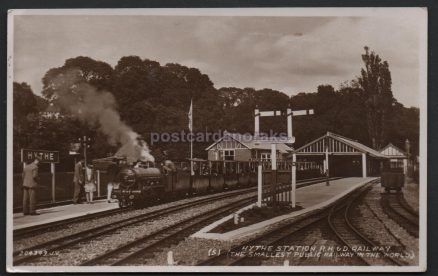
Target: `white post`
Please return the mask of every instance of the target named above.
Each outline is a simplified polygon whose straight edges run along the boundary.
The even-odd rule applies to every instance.
[[[325,162],[326,160],[325,165],[326,165],[325,172],[326,182],[326,186],[328,186],[330,185],[329,180],[329,176],[330,178],[329,173],[329,148],[328,141],[330,140],[327,140],[327,142],[325,146]]]
[[[261,207],[262,201],[262,165],[258,165],[258,195],[257,206],[260,207]]]
[[[277,170],[277,161],[276,148],[276,144],[271,144],[271,158],[272,166],[272,170]]]
[[[254,135],[255,137],[259,136],[259,124],[260,116],[259,109],[255,109],[255,119],[254,123],[255,121],[254,130]]]
[[[234,222],[234,223],[236,226],[239,222],[239,215],[236,213],[235,212],[233,216]]]
[[[194,174],[193,165],[193,134],[191,130],[191,134],[190,138],[191,136],[190,145],[190,160],[191,176],[195,175]]]
[[[97,172],[97,196],[100,197],[100,170],[95,171]]]
[[[173,251],[168,251],[167,256],[167,264],[172,266],[176,263],[174,263]]]
[[[293,135],[292,130],[292,112],[291,108],[287,108],[287,125],[288,139],[292,139]]]
[[[284,260],[283,266],[289,266],[289,260]]]
[[[271,199],[274,204],[275,205],[277,201],[277,177],[277,159],[276,148],[276,144],[271,144],[271,167],[272,171],[271,182],[271,191],[274,190],[274,194],[271,193],[273,198]]]
[[[296,154],[294,154],[296,153],[292,154],[292,181],[291,198],[291,202],[292,208],[295,208],[296,206]]]
[[[366,160],[367,162],[366,153],[362,153],[362,177],[365,178],[367,177],[367,165]]]
[[[55,182],[55,163],[52,162],[51,165],[52,182],[52,202],[55,202],[55,195],[56,191]]]
[[[403,171],[405,175],[407,175],[408,169],[408,161],[407,159],[403,159]]]

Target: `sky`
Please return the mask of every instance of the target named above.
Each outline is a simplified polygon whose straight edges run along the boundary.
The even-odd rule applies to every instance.
[[[122,56],[135,55],[165,64],[171,62],[197,68],[209,76],[216,88],[225,87],[252,87],[257,89],[270,88],[292,95],[302,92],[315,92],[318,85],[329,84],[338,89],[342,83],[355,79],[363,66],[361,58],[365,45],[380,55],[382,59],[388,61],[392,75],[394,97],[405,106],[419,106],[419,31],[420,25],[417,17],[406,14],[398,14],[391,16],[221,16],[170,16],[136,15],[14,15],[13,57],[14,65],[13,79],[17,82],[27,82],[36,94],[40,94],[42,87],[41,79],[49,68],[62,66],[66,59],[78,56],[86,56],[115,65]]]

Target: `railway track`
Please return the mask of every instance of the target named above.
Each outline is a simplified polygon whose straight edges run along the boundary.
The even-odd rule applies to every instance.
[[[123,228],[134,225],[182,210],[204,204],[215,200],[219,200],[247,193],[249,192],[246,190],[217,196],[197,200],[174,206],[150,212],[121,220],[115,222],[84,230],[71,235],[62,237],[52,240],[27,248],[19,250],[13,252],[14,260],[14,265],[20,265],[34,262],[36,260],[42,256],[40,256],[19,254],[22,252],[26,252],[43,250],[49,252],[58,251],[80,243],[105,236],[113,233]]]
[[[130,212],[131,208],[126,209],[119,209],[109,210],[97,213],[80,216],[59,221],[50,222],[43,225],[37,225],[20,229],[13,230],[13,237],[15,241],[22,239],[26,239],[39,234],[43,233],[48,232],[54,229],[56,230],[67,225],[71,224],[84,222],[108,216]],[[326,179],[323,177],[321,178],[315,178],[297,181],[297,187],[303,187],[309,185],[316,184]],[[238,189],[243,191],[243,189],[248,191],[257,189],[254,187],[249,188]],[[329,179],[332,180],[340,179],[340,177],[334,177]],[[166,203],[165,201],[160,203]]]
[[[419,237],[419,216],[405,201],[402,193],[381,193],[381,201],[382,207],[385,213],[390,217],[399,225],[403,228],[411,235],[417,238]]]
[[[346,202],[354,202],[351,198],[356,199],[356,197],[364,192],[363,190],[357,191],[352,195],[349,195],[340,200],[330,211],[322,211],[307,217],[302,218],[289,224],[287,224],[278,228],[263,234],[258,237],[233,248],[227,252],[223,252],[219,255],[211,257],[209,259],[202,261],[197,264],[199,266],[238,266],[248,265],[252,266],[259,265],[264,258],[259,258],[245,254],[230,254],[230,252],[241,252],[243,247],[252,245],[273,246],[278,245],[282,242],[296,236],[298,233],[310,228],[330,217],[331,210],[334,208],[340,209],[340,206],[345,206]],[[372,184],[368,184],[367,187]]]
[[[22,252],[42,250],[48,252],[59,251],[78,244],[84,242],[99,238],[116,232],[125,227],[131,226],[182,210],[206,203],[244,194],[257,189],[255,188],[251,188],[229,193],[197,200],[163,209],[150,212],[114,222],[84,230],[71,235],[54,239],[34,246],[19,250],[13,252],[14,260],[14,265],[20,265],[38,262],[38,259],[43,257],[36,255],[23,255]],[[321,182],[322,178],[299,181],[297,187],[305,186]],[[91,215],[88,219],[94,219]],[[33,229],[30,231],[37,231]]]
[[[395,265],[400,266],[405,264],[396,259],[385,255],[383,252],[367,252],[369,248],[379,248],[379,245],[369,239],[364,235],[355,227],[350,219],[350,212],[354,204],[358,201],[360,197],[365,195],[370,190],[371,186],[368,186],[361,192],[352,197],[346,202],[344,204],[338,205],[332,207],[328,216],[328,220],[330,227],[335,234],[349,249],[356,257],[360,258],[365,265]]]
[[[159,230],[153,233],[144,236],[140,239],[131,242],[85,262],[80,265],[85,266],[105,265],[109,266],[122,265],[127,265],[132,264],[136,265],[144,263],[145,259],[153,257],[155,252],[171,244],[176,243],[180,240],[211,222],[217,220],[219,216],[228,214],[254,201],[254,197],[252,197],[241,201],[232,203],[226,206],[220,207],[189,218],[182,221]]]
[[[71,224],[79,223],[88,221],[108,216],[119,214],[128,213],[134,208],[132,207],[121,209],[116,209],[104,211],[98,213],[88,214],[81,216],[48,223],[41,225],[37,225],[15,230],[13,232],[13,236],[14,240],[20,240],[18,239],[28,238],[35,235],[50,231],[54,229],[59,230],[59,228]],[[244,188],[236,191],[256,189],[253,187],[251,188]],[[167,203],[162,201],[160,204]]]

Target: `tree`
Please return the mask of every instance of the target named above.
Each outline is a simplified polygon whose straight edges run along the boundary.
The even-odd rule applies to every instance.
[[[76,91],[76,86],[71,84],[77,84],[86,83],[92,86],[97,90],[103,90],[111,92],[113,77],[112,79],[113,70],[111,66],[104,62],[95,60],[88,57],[79,56],[75,58],[67,59],[62,67],[53,68],[48,70],[42,79],[43,85],[42,95],[47,99],[56,103],[57,97],[59,93],[64,93],[67,98],[68,96],[72,102],[80,100],[81,94]]]
[[[32,133],[34,128],[38,126],[38,121],[33,120],[34,116],[38,116],[38,113],[46,108],[48,102],[34,94],[30,86],[26,83],[21,83],[13,82],[13,142],[13,163],[14,171],[20,171],[21,167],[20,160],[20,152],[22,148],[26,148],[32,140],[30,133]]]
[[[29,114],[38,112],[38,106],[37,97],[33,93],[30,86],[26,83],[19,83],[13,82],[13,112],[14,120],[18,123],[26,118]],[[14,125],[17,123],[14,121]]]
[[[382,61],[380,57],[371,50],[371,54],[368,47],[365,47],[365,54],[361,56],[365,66],[366,67],[361,69],[361,75],[358,79],[358,83],[364,92],[365,100],[365,104],[367,111],[367,121],[368,131],[373,148],[378,149],[384,146],[384,143],[387,142],[388,126],[388,120],[391,115],[391,108],[394,100],[391,88],[391,74],[389,70],[389,66],[387,61]]]
[[[47,147],[56,145],[61,154],[68,154],[69,143],[76,142],[78,138],[84,135],[91,135],[99,137],[97,146],[90,151],[97,157],[106,156],[107,153],[114,150],[112,146],[108,143],[101,143],[101,137],[96,135],[101,127],[97,124],[95,119],[88,119],[86,114],[92,113],[90,110],[98,106],[111,106],[111,109],[115,103],[111,91],[113,83],[113,70],[111,66],[104,62],[95,60],[88,57],[79,56],[75,58],[67,59],[63,66],[49,69],[42,79],[43,85],[42,93],[45,98],[55,105],[60,108],[63,117],[53,122],[49,120],[42,120],[42,126],[47,128],[47,130],[41,130],[44,134],[51,129],[58,128],[59,133],[55,136],[49,134],[46,146],[42,140],[41,145]],[[35,141],[39,138],[38,131],[35,135]],[[98,115],[93,114],[94,118]]]

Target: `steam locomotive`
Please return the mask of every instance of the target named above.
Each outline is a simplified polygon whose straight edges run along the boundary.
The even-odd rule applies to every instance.
[[[161,199],[164,194],[165,185],[163,184],[162,177],[160,170],[152,167],[146,168],[139,167],[139,168],[127,167],[121,169],[118,175],[119,182],[113,187],[112,197],[118,199],[121,208],[127,207],[133,205],[145,205],[145,203],[150,203]]]

